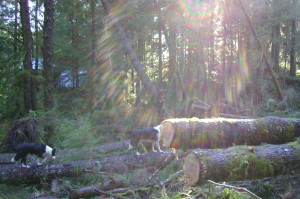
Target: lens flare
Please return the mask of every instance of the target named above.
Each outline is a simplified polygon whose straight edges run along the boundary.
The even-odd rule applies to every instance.
[[[180,0],[178,3],[183,16],[184,18],[185,16],[185,25],[191,28],[195,28],[199,26],[207,24],[209,20],[207,20],[211,17],[213,10],[212,6],[208,4],[198,0]]]

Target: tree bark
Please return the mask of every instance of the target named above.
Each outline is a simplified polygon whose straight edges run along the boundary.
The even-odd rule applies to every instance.
[[[18,2],[20,3],[21,20],[23,33],[23,41],[25,53],[25,56],[23,62],[24,68],[26,72],[24,75],[24,84],[23,82],[24,88],[24,99],[25,113],[30,113],[28,112],[32,109],[31,90],[30,76],[32,68],[32,59],[31,61],[32,53],[32,33],[30,27],[30,16],[29,11],[28,0],[22,0]]]
[[[180,148],[184,149],[199,148],[221,148],[230,146],[234,144],[239,145],[247,144],[252,145],[258,145],[263,143],[280,144],[287,142],[300,135],[300,119],[289,119],[273,117],[263,117],[265,118],[251,119],[230,119],[220,118],[206,119],[190,118],[170,119],[163,121],[160,128],[162,141],[165,146],[171,148]]]
[[[0,165],[0,184],[16,184],[33,183],[37,183],[44,179],[49,180],[59,177],[70,177],[79,176],[86,172],[90,171],[94,172],[123,173],[134,170],[138,169],[152,167],[150,166],[159,167],[164,166],[164,164],[168,164],[170,159],[174,159],[176,155],[172,153],[148,153],[143,155],[138,156],[134,154],[123,155],[121,156],[116,156],[98,159],[86,160],[74,161],[70,163],[61,163],[46,165],[39,166],[35,164],[28,168],[24,168],[19,165]]]
[[[265,145],[252,147],[240,146],[223,149],[197,149],[188,153],[184,160],[183,169],[186,182],[191,186],[202,183],[206,180],[223,181],[250,179],[254,179],[283,174],[287,172],[299,168],[300,164],[300,156],[299,158],[300,147],[299,143],[293,143],[286,145]]]
[[[96,4],[95,0],[90,0],[89,2],[91,18],[90,32],[91,38],[91,52],[90,63],[91,65],[88,70],[88,83],[90,92],[89,93],[88,103],[90,112],[93,112],[95,108],[95,100],[96,90],[94,87],[93,83],[95,82],[96,76],[95,72],[96,64],[96,52],[97,48],[96,37]]]
[[[281,2],[283,1],[278,0],[274,0],[273,3],[273,7],[274,13],[273,18],[274,16],[274,23],[272,29],[272,44],[271,53],[273,61],[273,68],[276,73],[278,73],[280,68],[279,67],[280,48],[280,42],[281,38],[280,31],[280,21],[281,15],[279,7],[281,6]]]
[[[131,59],[132,64],[141,80],[143,84],[146,89],[152,96],[155,100],[157,97],[157,92],[156,94],[157,89],[155,87],[152,83],[147,75],[145,70],[134,51],[122,27],[118,21],[112,20],[110,21],[114,21],[113,27],[114,27],[121,41],[126,52],[127,52]],[[111,7],[108,1],[106,0],[101,0],[101,2],[106,12],[110,15],[111,15]],[[109,16],[112,18],[113,18],[113,16]]]
[[[15,57],[17,57],[18,47],[18,11],[19,13],[18,4],[18,0],[15,0],[14,5],[15,8],[14,13],[14,46],[13,50],[14,48],[13,52]]]
[[[295,77],[296,75],[296,55],[295,51],[296,41],[296,16],[295,18],[291,20],[291,41],[290,58],[290,75],[291,77]],[[292,0],[292,7],[295,8],[297,4],[297,2],[296,0]]]
[[[52,0],[45,0],[44,5],[45,9],[44,18],[44,32],[43,45],[44,43],[43,50],[43,56],[44,76],[45,80],[44,89],[44,106],[49,109],[53,108],[54,106],[54,85],[53,74],[52,61],[53,39],[54,17],[54,1]]]

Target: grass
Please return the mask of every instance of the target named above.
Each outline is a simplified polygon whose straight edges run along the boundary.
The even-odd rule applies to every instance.
[[[26,198],[26,199],[30,197],[32,193],[37,189],[34,187],[23,185],[19,186],[7,185],[0,184],[0,199],[21,199]]]

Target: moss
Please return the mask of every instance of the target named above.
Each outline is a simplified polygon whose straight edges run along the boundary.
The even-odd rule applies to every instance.
[[[294,136],[294,127],[293,123],[289,123],[284,129],[284,130],[285,139],[283,140],[290,141]]]
[[[269,132],[267,121],[264,119],[258,119],[258,123],[259,131],[260,136],[264,138],[264,140],[266,136],[267,136]]]
[[[267,176],[271,176],[274,174],[274,170],[272,165],[271,162],[265,159],[256,157],[256,155],[251,153],[251,154],[237,156],[235,159],[233,159],[227,168],[227,171],[229,171],[229,175],[228,180],[239,180],[243,179],[248,178],[252,179],[265,177]]]
[[[295,142],[289,142],[287,145],[291,147],[291,148],[297,150],[295,149],[299,149],[300,145],[298,141],[293,141]]]
[[[268,176],[273,176],[274,172],[274,169],[272,164],[270,161],[263,158],[257,158],[255,154],[251,154],[248,156],[249,166],[248,173],[249,177],[254,178],[260,178]]]
[[[229,175],[228,180],[238,180],[243,179],[248,177],[248,168],[249,164],[247,160],[247,156],[238,156],[234,159],[233,159],[227,168],[228,172],[229,170]]]

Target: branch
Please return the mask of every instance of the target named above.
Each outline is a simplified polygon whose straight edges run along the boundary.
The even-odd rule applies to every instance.
[[[131,45],[127,36],[119,22],[116,20],[110,20],[115,22],[113,22],[113,27],[114,27],[122,43],[125,50],[129,55],[131,59],[132,64],[141,80],[145,88],[151,93],[152,97],[157,97],[157,90],[150,80],[146,73],[146,72],[143,67],[143,66],[135,53]],[[108,0],[101,0],[101,2],[105,10],[108,14],[110,14],[112,9]],[[113,16],[110,17],[113,18]]]
[[[278,94],[281,101],[283,98],[283,97],[280,86],[270,64],[267,58],[265,50],[264,50],[260,41],[256,33],[249,17],[246,12],[244,7],[241,1],[242,0],[238,0],[238,4],[239,3],[243,13],[244,13],[246,20],[249,25],[251,31],[254,37],[254,38],[257,42],[259,46],[259,47],[262,51],[263,55],[263,59],[264,59],[268,69],[270,71],[272,79],[274,83]]]
[[[247,193],[251,196],[258,199],[263,199],[261,198],[247,189],[242,187],[237,187],[229,185],[221,184],[215,182],[210,180],[207,181],[215,185],[220,186],[227,188],[234,189],[239,191],[243,191]]]

